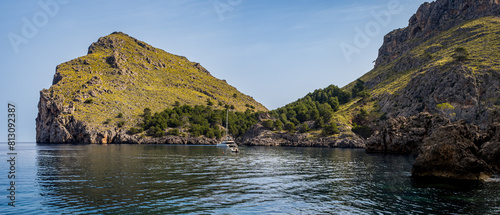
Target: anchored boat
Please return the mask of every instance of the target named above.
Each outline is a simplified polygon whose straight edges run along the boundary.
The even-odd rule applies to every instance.
[[[227,109],[226,118],[226,125],[225,130],[226,130],[224,139],[219,143],[215,146],[220,147],[226,147],[230,149],[231,149],[231,151],[236,153],[239,152],[238,146],[232,139],[231,141],[228,135],[227,136],[228,132],[228,111]]]

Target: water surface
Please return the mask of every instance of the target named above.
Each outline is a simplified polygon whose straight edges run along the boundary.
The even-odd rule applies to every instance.
[[[7,197],[1,198],[2,212],[9,214],[113,213],[118,214],[198,214],[202,213],[217,214],[319,214],[328,213],[383,214],[406,213],[425,214],[500,214],[500,182],[474,183],[463,183],[421,182],[412,180],[410,174],[413,157],[375,154],[366,154],[364,150],[354,149],[264,147],[241,147],[241,153],[235,154],[214,146],[130,145],[37,145],[31,142],[18,146],[16,189],[16,209],[7,206]],[[6,175],[1,179],[0,188],[5,191],[8,181]],[[5,173],[8,166],[4,161],[1,168]],[[7,159],[6,150],[1,150],[2,158]]]

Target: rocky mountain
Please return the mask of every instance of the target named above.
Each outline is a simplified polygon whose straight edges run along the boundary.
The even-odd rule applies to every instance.
[[[419,45],[403,54],[399,57],[385,64],[380,64],[360,79],[365,80],[373,99],[380,107],[380,112],[386,113],[386,117],[411,116],[423,111],[444,114],[455,120],[463,119],[470,123],[478,124],[483,130],[490,124],[492,119],[497,118],[500,101],[498,96],[500,87],[500,55],[498,51],[500,30],[500,17],[493,16],[467,21],[424,41]]]
[[[481,179],[491,175],[493,170],[498,168],[498,160],[493,160],[500,155],[500,144],[494,135],[500,119],[500,23],[500,4],[498,0],[477,1],[467,0],[438,0],[431,3],[426,3],[421,6],[415,15],[410,18],[408,27],[396,30],[386,35],[373,70],[361,77],[371,97],[370,101],[350,106],[370,109],[373,115],[382,117],[372,119],[366,123],[374,129],[374,133],[366,142],[367,151],[376,152],[410,154],[418,154],[413,171],[414,176],[466,179]],[[353,83],[344,88],[349,89],[353,87]]]
[[[214,109],[221,109],[226,106],[234,107],[235,111],[244,111],[250,108],[257,111],[266,111],[267,109],[251,97],[242,93],[227,83],[212,76],[204,67],[197,63],[189,61],[186,57],[175,55],[153,47],[145,43],[120,32],[115,32],[107,36],[102,37],[88,48],[88,54],[57,66],[51,88],[40,91],[39,111],[36,121],[36,141],[40,143],[62,143],[75,142],[98,143],[133,142],[139,143],[147,141],[137,137],[132,137],[126,132],[129,128],[138,124],[142,120],[140,116],[145,108],[150,108],[152,112],[159,112],[168,107],[178,104],[197,105],[210,103]],[[196,143],[192,139],[180,137],[170,141]],[[203,140],[202,142],[213,142],[215,140]]]

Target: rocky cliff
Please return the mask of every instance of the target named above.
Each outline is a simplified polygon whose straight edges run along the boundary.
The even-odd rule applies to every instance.
[[[424,112],[408,118],[401,116],[397,118],[391,118],[385,121],[380,122],[378,126],[379,128],[366,142],[366,146],[367,152],[376,152],[400,154],[409,154],[418,152],[422,144],[424,139],[430,136],[439,128],[450,123],[450,120],[440,115],[432,115],[426,112]]]
[[[498,51],[500,44],[500,3],[495,0],[474,1],[470,0],[438,0],[434,2],[422,4],[415,15],[411,17],[407,27],[393,31],[385,36],[383,45],[380,49],[375,68],[366,74],[362,78],[380,109],[386,116],[396,118],[400,116],[409,117],[424,111],[441,114],[453,121],[462,119],[469,123],[477,125],[482,129],[486,129],[493,119],[499,117],[498,110],[500,106],[500,55]]]
[[[418,155],[412,170],[412,175],[418,177],[425,177],[429,176],[433,177],[474,180],[489,178],[495,171],[499,171],[500,152],[499,123],[493,123],[488,129],[482,130],[478,127],[470,124],[463,120],[452,123],[448,118],[438,114],[432,115],[425,112],[411,117],[403,117],[393,118],[380,122],[378,126],[380,128],[366,142],[366,146],[367,152],[376,152]]]
[[[430,3],[424,3],[410,20],[408,27],[389,33],[385,38],[379,54],[375,68],[361,77],[371,96],[371,100],[378,111],[388,118],[396,118],[400,116],[409,117],[424,111],[445,116],[452,121],[464,120],[468,123],[477,125],[482,129],[487,129],[492,122],[499,117],[500,97],[500,56],[498,49],[500,45],[500,6],[497,1],[440,0]],[[351,89],[355,83],[351,83],[345,89]]]
[[[266,111],[267,109],[251,97],[242,93],[222,80],[215,78],[202,66],[198,63],[192,62],[182,56],[174,55],[154,47],[120,32],[116,32],[101,38],[88,48],[88,54],[57,66],[51,88],[40,91],[40,100],[38,106],[38,115],[36,119],[36,141],[40,143],[148,143],[152,142],[165,143],[187,143],[191,144],[216,143],[213,139],[181,137],[150,140],[127,134],[129,128],[137,125],[142,119],[141,115],[145,108],[150,108],[152,112],[158,112],[177,104],[197,105],[211,103],[213,108],[223,108],[230,105],[237,111],[245,111],[249,106],[259,111]]]
[[[438,0],[431,3],[426,3],[422,4],[414,15],[410,18],[408,26],[402,29],[398,29],[391,32],[384,37],[384,42],[379,50],[379,54],[376,60],[376,66],[380,66],[389,62],[407,53],[412,49],[429,39],[462,23],[465,21],[477,19],[483,17],[500,15],[500,0]]]
[[[486,179],[492,176],[493,172],[491,167],[495,164],[490,162],[491,166],[483,160],[479,150],[484,144],[485,139],[491,140],[491,137],[484,135],[478,128],[473,125],[468,124],[464,121],[460,121],[455,123],[440,127],[428,137],[424,139],[418,156],[412,169],[412,175],[416,177],[433,177],[457,179],[478,180]],[[498,154],[498,150],[494,153]]]
[[[396,30],[386,35],[374,68],[362,77],[371,96],[370,101],[365,105],[372,106],[373,113],[379,113],[382,117],[372,120],[370,126],[376,130],[366,142],[367,152],[377,152],[407,154],[414,153],[418,156],[412,172],[414,176],[426,176],[462,179],[482,179],[491,175],[493,171],[498,171],[498,148],[500,144],[495,136],[500,116],[500,46],[500,1],[438,0],[431,3],[424,3],[410,19],[409,24],[406,28]],[[352,88],[354,83],[345,88]]]

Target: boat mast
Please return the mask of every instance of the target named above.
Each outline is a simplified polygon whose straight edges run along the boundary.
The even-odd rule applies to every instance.
[[[226,135],[225,139],[228,140],[228,110],[227,108],[226,122],[226,128],[225,137]]]

